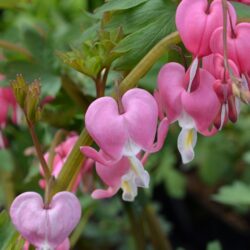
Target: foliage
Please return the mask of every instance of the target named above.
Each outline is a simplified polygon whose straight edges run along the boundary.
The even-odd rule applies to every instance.
[[[43,108],[42,121],[35,129],[43,146],[43,152],[48,150],[58,128],[80,132],[83,127],[83,112],[95,97],[95,80],[103,74],[103,68],[108,70],[106,93],[111,95],[115,82],[121,81],[145,55],[149,50],[163,38],[175,30],[175,14],[178,1],[162,0],[111,0],[104,3],[100,1],[68,0],[18,1],[0,0],[0,53],[4,57],[0,64],[0,70],[6,77],[1,86],[7,86],[20,72],[30,83],[35,79],[39,79],[41,83],[42,99],[48,96],[53,97],[53,103],[49,103]],[[196,175],[205,187],[214,189],[213,197],[206,197],[216,202],[236,208],[235,213],[242,212],[239,207],[244,207],[244,213],[250,212],[250,136],[248,132],[250,124],[249,111],[243,109],[240,120],[234,125],[228,125],[225,130],[210,138],[200,137],[196,150],[196,159],[186,167],[182,165],[176,149],[177,127],[171,127],[167,141],[162,151],[149,157],[146,167],[150,170],[151,178],[151,190],[146,195],[146,199],[153,196],[153,192],[156,187],[162,187],[169,197],[183,201],[189,191],[189,175]],[[42,193],[38,183],[41,178],[31,139],[24,121],[22,121],[21,126],[9,125],[3,131],[9,142],[8,150],[0,150],[0,207],[7,209],[15,196],[24,191],[33,190]],[[106,249],[134,249],[133,241],[129,234],[130,226],[121,201],[117,198],[107,201],[94,201],[90,200],[90,192],[84,197],[79,193],[85,211],[90,211],[88,216],[84,217],[80,234],[76,238],[76,249],[86,249],[91,246]],[[0,249],[22,249],[23,241],[11,224],[5,209],[0,215]],[[182,58],[176,50],[172,49],[159,59],[146,76],[140,80],[139,86],[152,92],[155,87],[158,72],[161,66],[168,61],[181,62]],[[234,3],[241,20],[249,19],[249,8],[239,3]],[[217,250],[222,249],[219,242],[214,241],[207,246],[207,250]],[[101,185],[94,177],[92,185]],[[188,54],[180,43],[184,55]],[[161,222],[166,227],[165,217]]]

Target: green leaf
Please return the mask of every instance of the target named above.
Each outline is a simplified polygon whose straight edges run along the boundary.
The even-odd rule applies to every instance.
[[[100,16],[99,17],[105,12],[110,11],[123,10],[132,8],[148,1],[149,0],[125,0],[127,1],[121,0],[110,0],[105,4],[100,7],[96,10],[96,16]]]
[[[222,247],[219,241],[215,240],[216,241],[213,241],[209,243],[208,244],[206,250],[222,250]]]
[[[228,205],[239,206],[250,206],[250,185],[248,185],[242,182],[237,181],[232,184],[233,185],[224,186],[220,188],[218,193],[214,195],[213,194],[213,199],[218,202]]]
[[[14,164],[12,156],[10,151],[6,149],[1,149],[0,152],[0,170],[2,170],[11,172],[13,170]]]
[[[246,18],[250,18],[250,6],[244,4],[238,3],[233,3],[234,6],[236,10],[238,17],[238,18],[242,19]]]
[[[146,3],[140,8],[138,8],[137,16],[140,20],[136,20],[130,21],[130,15],[133,20],[133,13],[132,11],[125,13],[123,11],[122,16],[126,15],[126,22],[124,23],[125,20],[120,20],[119,22],[115,22],[111,20],[112,27],[114,26],[114,22],[117,26],[121,26],[126,34],[128,32],[132,32],[121,41],[115,49],[116,52],[122,53],[126,52],[126,54],[117,60],[114,65],[116,69],[123,70],[128,70],[135,66],[142,57],[158,42],[163,38],[175,30],[175,11],[176,7],[174,4],[166,3],[160,0],[153,1],[154,5],[152,5],[152,0]],[[128,27],[128,23],[133,27],[132,29]],[[113,18],[116,19],[116,16]],[[118,18],[119,21],[119,15]]]
[[[161,153],[159,153],[161,157],[158,161],[158,163],[154,161],[155,167],[155,176],[154,176],[156,183],[163,183],[167,191],[171,197],[179,199],[184,197],[184,196],[186,192],[186,180],[184,176],[183,176],[181,172],[174,168],[174,165],[176,161],[175,157],[172,151],[168,148],[164,148]]]
[[[6,211],[4,211],[0,213],[0,249],[7,250],[21,250],[23,249],[24,241],[20,236],[18,232],[16,231],[12,225],[9,217]]]
[[[198,171],[199,175],[205,183],[209,185],[213,185],[220,181],[230,181],[234,174],[235,169],[234,166],[236,158],[235,142],[231,137],[227,136],[226,131],[222,131],[222,132],[213,137],[199,137],[198,143],[195,151],[195,158],[193,163],[199,166]]]

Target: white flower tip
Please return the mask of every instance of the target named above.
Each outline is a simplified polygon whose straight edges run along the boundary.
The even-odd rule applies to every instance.
[[[180,133],[178,137],[178,143],[177,141],[178,146],[178,149],[181,155],[182,160],[183,164],[186,164],[192,161],[194,158],[195,153],[194,152],[194,146],[196,145],[197,139],[197,133],[195,129],[194,128],[190,129],[187,129],[183,128]]]

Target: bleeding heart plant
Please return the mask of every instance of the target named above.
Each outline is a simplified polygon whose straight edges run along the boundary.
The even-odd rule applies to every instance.
[[[69,235],[78,223],[81,216],[81,206],[76,196],[68,192],[62,192],[58,193],[54,196],[49,204],[44,204],[44,203],[40,195],[34,192],[29,192],[19,195],[13,202],[10,209],[10,215],[13,223],[22,236],[39,249],[44,249],[51,250],[59,246]]]

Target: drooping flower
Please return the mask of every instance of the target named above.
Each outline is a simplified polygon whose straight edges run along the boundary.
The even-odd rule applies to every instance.
[[[52,250],[62,244],[73,230],[80,220],[81,214],[81,207],[80,203],[74,194],[67,192],[61,192],[56,194],[52,199],[48,207],[46,207],[40,195],[34,192],[26,192],[15,198],[10,208],[10,214],[12,222],[15,227],[26,240],[40,250],[44,249],[48,250]]]
[[[182,40],[186,48],[196,57],[202,57],[210,54],[211,52],[209,45],[210,38],[215,29],[223,25],[222,0],[215,0],[210,3],[206,0],[182,0],[179,5],[176,12],[176,25],[179,32]],[[233,6],[228,2],[228,10],[229,16],[233,24],[237,23],[236,22],[236,14]]]
[[[216,130],[208,131],[213,122],[219,110],[219,101],[213,89],[213,85],[215,81],[214,77],[207,71],[203,69],[198,69],[194,72],[187,71],[187,73],[182,65],[175,63],[168,63],[162,67],[158,75],[158,89],[155,94],[156,98],[160,106],[159,110],[162,112],[161,117],[167,116],[170,123],[177,121],[182,129],[178,138],[178,148],[181,154],[183,163],[189,163],[194,157],[194,153],[193,149],[196,143],[197,137],[197,131],[206,136],[213,134]]]
[[[236,25],[233,25],[231,29],[228,29],[227,34],[227,48],[228,58],[235,62],[239,70],[241,75],[249,75],[250,73],[250,62],[249,58],[250,44],[249,42],[250,38],[250,23],[240,23]],[[211,38],[210,43],[210,47],[213,53],[218,53],[222,55],[223,55],[223,47],[224,49],[223,40],[223,28],[221,27],[215,30]]]
[[[138,157],[134,158],[122,157],[118,162],[110,166],[106,166],[96,161],[96,170],[98,175],[101,179],[108,187],[107,189],[95,189],[91,196],[95,199],[109,198],[117,193],[120,188],[123,192],[122,196],[123,200],[128,201],[134,201],[134,199],[137,195],[138,191],[137,192],[138,187],[148,188],[149,184],[150,177],[147,171],[143,167],[144,160],[140,160]]]
[[[79,137],[76,133],[72,132],[66,139],[55,148],[55,154],[53,158],[52,167],[52,175],[56,178],[57,178],[60,172],[72,149]],[[76,190],[81,181],[81,173],[79,173],[79,174],[73,188],[73,191],[77,191]],[[40,186],[43,188],[45,188],[45,180],[43,179],[39,181]],[[49,158],[49,152],[47,152],[44,156],[45,159],[48,164]],[[43,170],[41,166],[40,169],[41,175],[44,176]]]
[[[213,86],[215,92],[221,104],[221,106],[214,123],[217,128],[221,129],[228,119],[232,121],[232,122],[236,122],[240,111],[240,100],[233,95],[232,84],[228,70],[225,69],[224,64],[224,58],[219,54],[212,54],[202,59],[203,68],[210,72],[215,78],[216,80]],[[239,71],[235,63],[231,59],[228,62],[231,71],[234,77],[240,77]]]
[[[166,118],[161,121],[157,132],[158,114],[158,109],[157,104],[152,95],[143,89],[135,88],[126,92],[121,99],[122,111],[120,110],[117,101],[111,97],[103,97],[98,99],[91,104],[88,109],[85,116],[85,124],[88,131],[94,140],[100,148],[100,153],[92,148],[84,146],[80,149],[87,157],[91,158],[97,162],[97,169],[105,169],[110,172],[112,176],[117,176],[120,184],[121,178],[125,178],[128,183],[135,183],[135,179],[140,180],[140,184],[136,184],[137,186],[148,187],[149,177],[137,155],[142,151],[150,153],[158,151],[163,145],[168,129],[168,121]],[[106,184],[112,188],[112,191],[108,190],[108,192],[115,193],[122,186],[110,184],[110,178]],[[100,175],[105,175],[105,171],[99,171]],[[156,134],[158,138],[156,143],[154,142]],[[106,177],[101,178],[106,182]],[[122,173],[122,177],[118,174],[116,173]],[[124,172],[129,173],[127,176]],[[134,175],[135,171],[137,176]],[[108,195],[106,191],[105,195]],[[127,168],[131,170],[130,172]]]

